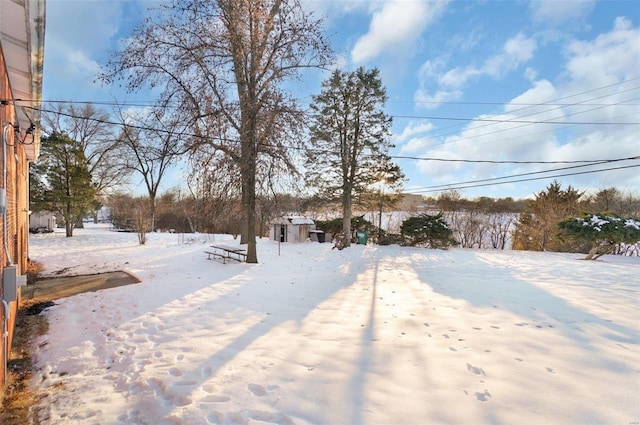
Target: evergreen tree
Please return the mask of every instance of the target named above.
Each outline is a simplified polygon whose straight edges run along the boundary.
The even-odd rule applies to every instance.
[[[391,161],[388,152],[393,146],[390,142],[391,117],[385,114],[383,110],[387,97],[377,69],[368,71],[361,67],[354,72],[334,71],[330,78],[323,83],[321,93],[313,98],[311,106],[313,117],[310,140],[313,148],[307,151],[307,182],[318,189],[320,194],[327,202],[340,201],[343,211],[343,232],[346,238],[344,246],[350,246],[352,206],[364,203],[381,190],[380,185],[384,185],[385,191],[397,191],[404,176],[399,167]]]
[[[409,246],[426,246],[432,248],[440,248],[445,249],[458,243],[453,238],[453,232],[446,223],[443,218],[443,214],[431,215],[423,213],[405,220],[401,225],[401,232]]]
[[[82,219],[90,214],[99,207],[96,198],[97,192],[92,180],[87,159],[80,143],[70,138],[64,134],[54,133],[50,136],[42,138],[41,152],[39,160],[32,168],[30,187],[33,205],[40,210],[47,210],[52,212],[63,219],[67,237],[72,237],[74,228]]]
[[[623,218],[614,214],[606,213],[585,213],[580,217],[572,217],[564,220],[559,223],[559,227],[563,230],[563,235],[570,238],[590,242],[592,245],[585,259],[590,260],[594,260],[604,255],[611,253],[619,244],[626,243],[636,243],[640,241],[640,220],[632,218]]]

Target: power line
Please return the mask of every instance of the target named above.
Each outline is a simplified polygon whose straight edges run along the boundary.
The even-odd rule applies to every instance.
[[[523,161],[479,160],[457,159],[436,158],[430,157],[398,156],[391,155],[390,157],[396,159],[407,159],[425,161],[448,162],[477,163],[500,164],[583,164],[594,165],[597,163],[602,163],[622,161],[627,160],[640,159],[640,156],[636,156],[623,158],[596,160],[575,160],[553,161]]]
[[[524,110],[528,109],[529,107],[546,105],[551,106],[573,106],[578,103],[554,103],[562,100],[587,94],[600,90],[635,81],[640,80],[640,76],[596,88],[579,93],[565,96],[543,103],[534,103],[530,104],[528,103],[510,102],[506,101],[502,102],[475,102],[453,101],[423,101],[419,102],[413,101],[413,103],[426,104],[433,104],[470,105],[504,105],[527,106],[527,108],[522,108],[515,111]],[[583,105],[596,106],[603,106],[605,105],[591,104],[585,104]],[[579,104],[583,104],[581,101]],[[396,101],[395,103],[400,103]]]
[[[446,162],[481,163],[506,164],[554,164],[587,163],[602,163],[619,161],[640,158],[634,157],[610,159],[586,160],[564,161],[514,161],[480,160],[454,159],[423,157],[419,157],[395,155],[390,155],[390,158],[397,159],[403,159]],[[132,128],[141,130],[162,132],[169,133],[168,130],[153,127],[136,125],[113,121],[88,117],[83,117],[59,111],[54,111],[42,108],[26,107],[30,109],[37,109],[42,112],[54,113],[72,118],[83,119],[105,124]],[[315,153],[335,153],[334,151],[292,146],[288,146],[289,149],[297,150]],[[203,136],[194,134],[184,134],[187,136],[197,138],[203,138]],[[230,142],[238,143],[242,142],[233,140]]]
[[[470,140],[481,137],[485,137],[489,135],[518,129],[535,124],[544,123],[559,124],[563,124],[567,127],[583,124],[585,123],[559,122],[551,122],[551,119],[544,122],[539,122],[511,119],[487,119],[491,123],[480,126],[474,127],[473,130],[477,130],[495,125],[499,123],[521,123],[522,125],[500,129],[486,133],[456,139],[455,142]],[[529,114],[520,116],[520,118],[550,112],[560,108],[547,109],[549,110],[533,112]],[[624,123],[590,122],[591,125],[599,124],[614,125],[625,125],[629,124],[636,125],[639,123]],[[583,111],[575,112],[566,116],[576,115],[603,109],[603,107],[598,107]],[[442,134],[438,134],[437,137],[442,137],[459,133],[455,131]],[[615,105],[619,106],[635,99],[630,99]],[[638,114],[636,113],[620,116],[616,116],[616,118]],[[595,99],[613,95],[614,94],[606,94]],[[461,125],[453,125],[444,128],[458,127]],[[508,112],[510,113],[530,108],[522,108],[515,111]],[[636,87],[625,91],[636,90],[640,87]],[[482,121],[482,119],[473,119],[469,121]],[[436,143],[436,145],[446,144],[446,142]],[[573,105],[575,106],[582,105],[580,102]],[[503,114],[491,115],[497,117]],[[425,133],[428,134],[435,130]]]
[[[518,126],[457,140],[458,141],[516,129],[526,126],[538,124],[563,125],[563,128],[584,125],[628,125],[636,126],[640,122],[580,121],[572,122],[568,121],[546,120],[523,120],[524,117],[545,113],[568,106],[595,106],[591,109],[575,112],[566,116],[577,115],[609,107],[626,105],[631,106],[635,98],[616,103],[596,103],[592,101],[627,92],[637,90],[640,86],[629,89],[591,98],[582,102],[568,103],[552,103],[553,101],[537,104],[528,104],[506,103],[510,105],[521,105],[525,107],[503,113],[509,114],[538,107],[554,106],[554,108],[539,111],[513,118],[499,118],[500,114],[485,118],[442,117],[395,115],[399,118],[428,119],[487,122],[486,127],[502,123],[511,123],[524,124]],[[586,161],[499,161],[487,160],[453,159],[391,155],[390,158],[423,161],[500,164],[583,164],[575,166],[513,175],[489,179],[460,182],[451,184],[425,188],[427,192],[439,191],[443,188],[462,188],[477,187],[544,179],[582,174],[586,174],[635,167],[635,166],[609,168],[605,169],[515,180],[499,181],[516,177],[544,174],[569,169],[602,164],[612,162],[638,159],[638,156],[624,158]],[[106,120],[76,116],[68,113],[40,108],[43,112],[54,113],[74,118],[91,120],[111,125],[126,126],[142,130],[166,132],[167,130]],[[54,101],[48,103],[68,103],[114,105],[125,106],[152,106],[154,102],[140,101],[124,102]],[[557,99],[559,101],[579,96],[639,79],[640,77]],[[329,150],[321,150],[295,146],[284,147],[314,153],[335,153]],[[201,135],[182,133],[185,137],[203,138]],[[495,104],[491,102],[477,102],[477,104]],[[238,140],[226,140],[233,143],[242,143]],[[463,104],[472,102],[450,102],[454,104]],[[483,128],[478,126],[473,129]],[[614,119],[619,117],[608,117]]]
[[[395,115],[394,117],[416,119],[444,120],[457,121],[474,121],[481,122],[504,123],[514,123],[537,124],[562,125],[640,125],[640,122],[595,122],[585,121],[581,122],[559,121],[554,121],[546,120],[538,121],[514,119],[501,119],[479,118],[444,117],[428,116]],[[576,114],[588,112],[591,111],[577,112]]]
[[[600,161],[588,164],[584,164],[558,168],[517,174],[506,176],[483,179],[473,180],[454,183],[454,185],[459,185],[473,183],[478,183],[509,179],[516,177],[520,177],[532,175],[545,174],[559,171],[593,166],[597,165],[601,165],[607,163],[638,159],[639,157],[632,157],[611,161]],[[449,184],[442,185],[438,185],[434,186],[424,187],[424,189],[429,189],[449,186]]]
[[[552,103],[557,101],[579,96],[626,83],[640,79],[640,77],[629,79],[583,92],[558,98],[548,102],[538,103],[483,102],[460,102],[456,101],[440,102],[412,102],[415,103],[427,103],[461,105],[503,105],[526,106],[526,107],[507,112],[512,113],[522,111],[536,107],[545,106],[556,106],[560,107],[575,106],[597,106],[599,107],[586,111],[577,112],[569,115],[573,115],[613,106],[617,106],[638,99],[636,98],[620,103],[585,103],[588,101],[569,103]],[[501,123],[508,122],[532,124],[595,125],[599,124],[614,125],[624,125],[629,124],[636,125],[640,125],[640,123],[590,122],[566,122],[545,120],[541,121],[514,119],[476,118],[429,116],[399,115],[390,114],[390,116],[399,118],[420,119],[445,120],[460,121],[475,121],[495,123]],[[43,100],[42,103],[74,104],[95,104],[111,106],[150,106],[157,105],[155,101],[103,101],[61,100]],[[619,92],[611,93],[590,99],[595,100],[639,89],[639,86]],[[543,111],[540,111],[521,116],[520,118],[552,111],[561,108],[554,108]],[[32,102],[32,100],[20,99],[7,100],[7,101],[22,102]],[[493,118],[503,114],[494,114]],[[628,106],[633,106],[638,104],[628,104]],[[168,104],[162,107],[168,107]]]
[[[499,185],[532,181],[556,178],[561,177],[579,175],[595,173],[614,170],[626,169],[640,167],[640,165],[631,165],[627,166],[622,166],[603,169],[570,173],[559,174],[550,176],[538,177],[497,182],[468,185],[460,185],[456,186],[455,184],[447,185],[442,185],[443,187],[439,189],[429,189],[425,190],[417,189],[418,190],[411,189],[410,192],[427,193],[440,192],[444,190],[455,190],[480,187]]]
[[[508,112],[511,114],[531,109],[538,106],[553,105],[553,102],[561,101],[567,99],[580,96],[616,86],[626,83],[638,80],[640,79],[640,77],[636,77],[631,79],[611,84],[583,92],[554,99],[548,102],[543,103],[516,109]],[[611,96],[619,93],[611,93],[586,100],[584,102],[589,102]],[[541,113],[553,111],[560,108],[555,108],[548,110],[536,112],[521,116],[520,118]],[[455,124],[438,130],[444,130],[461,126],[461,124]],[[477,129],[489,126],[495,125],[495,122],[474,128]],[[439,137],[457,133],[455,132],[448,132],[450,133],[438,134]],[[583,102],[575,102],[570,106],[582,105]],[[490,117],[498,117],[504,113],[496,114],[490,115]],[[637,89],[637,86],[636,88],[625,90],[624,92]],[[502,104],[509,104],[507,101]],[[432,130],[430,133],[437,130]]]

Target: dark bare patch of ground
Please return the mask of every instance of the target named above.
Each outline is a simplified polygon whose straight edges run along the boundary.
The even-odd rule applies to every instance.
[[[115,272],[108,275],[77,276],[73,277],[52,279],[40,279],[41,267],[36,263],[31,263],[27,273],[29,284],[22,288],[22,297],[16,318],[16,325],[7,370],[7,386],[1,395],[0,424],[7,425],[25,425],[36,424],[35,418],[39,417],[38,410],[38,395],[29,389],[29,383],[34,371],[34,366],[31,352],[33,339],[48,332],[49,325],[45,314],[40,314],[55,304],[54,300],[84,292],[100,290],[140,282],[137,278],[124,272]]]
[[[14,336],[10,357],[7,367],[7,386],[4,392],[0,414],[0,423],[10,425],[21,425],[32,424],[32,411],[38,405],[36,396],[29,388],[29,382],[33,373],[33,364],[31,354],[31,343],[32,339],[47,332],[48,328],[48,323],[45,315],[40,314],[43,310],[55,304],[51,301],[24,301],[18,311]]]

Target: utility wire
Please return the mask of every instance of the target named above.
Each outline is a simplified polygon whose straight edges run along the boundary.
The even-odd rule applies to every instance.
[[[583,122],[555,121],[548,120],[544,121],[529,121],[518,119],[471,119],[468,121],[488,121],[491,123],[475,127],[472,130],[477,130],[495,125],[499,123],[519,123],[524,125],[513,126],[515,127],[504,128],[489,132],[461,138],[454,140],[457,142],[473,139],[499,133],[518,129],[535,124],[563,124],[567,126],[582,125],[587,124]],[[640,124],[636,122],[589,122],[589,125],[636,125]],[[546,113],[561,108],[554,108],[549,110],[539,111],[521,116],[519,118]],[[603,107],[598,107],[587,110],[576,112],[565,116],[570,116],[590,112],[605,108]],[[438,134],[437,137],[442,137],[457,134],[457,132],[450,132],[442,134]],[[431,146],[443,145],[448,142],[444,141]],[[636,116],[636,113],[615,117],[618,118],[632,115]],[[617,106],[621,106],[628,101],[617,103]],[[458,127],[460,125],[453,125],[445,128]],[[640,87],[637,87],[629,90],[636,90]],[[503,114],[492,115],[496,117]],[[612,96],[611,94],[602,97]],[[580,105],[578,102],[574,106]],[[427,116],[423,119],[429,119]],[[627,101],[635,100],[635,98]]]
[[[425,193],[440,192],[444,190],[455,190],[471,188],[482,187],[515,183],[549,179],[568,176],[580,175],[615,170],[634,168],[640,167],[640,165],[631,165],[627,166],[622,166],[603,169],[570,173],[559,174],[550,176],[538,177],[497,182],[466,185],[458,185],[454,184],[448,185],[444,185],[439,189],[428,189],[424,190],[418,189],[410,189],[409,192]]]
[[[640,77],[630,79],[611,84],[579,93],[562,97],[543,103],[516,109],[508,112],[512,114],[518,112],[527,110],[535,107],[548,105],[550,106],[554,104],[552,102],[561,101],[591,93],[604,89],[609,88],[640,79]],[[599,99],[613,95],[618,93],[613,93],[586,100],[585,102]],[[463,124],[455,124],[437,130],[444,130],[461,126]],[[437,135],[440,137],[456,133],[447,133]],[[477,127],[475,129],[493,125],[496,124],[487,124],[484,126]],[[583,102],[577,102],[569,105],[575,106]],[[496,117],[503,114],[498,114],[490,115],[490,117]],[[541,112],[550,112],[548,110]],[[532,115],[530,114],[521,117]],[[509,104],[506,102],[502,104]]]
[[[425,161],[450,162],[475,163],[502,164],[580,164],[595,165],[598,163],[604,163],[628,160],[640,159],[640,156],[636,156],[623,158],[596,160],[577,160],[555,161],[518,161],[484,160],[453,159],[426,157],[402,156],[393,156],[392,154],[391,158],[398,159],[407,159]]]
[[[545,170],[523,173],[515,174],[507,176],[497,177],[491,178],[466,181],[454,183],[456,185],[487,182],[500,180],[509,179],[516,177],[520,177],[532,175],[545,174],[552,172],[554,172],[572,169],[587,167],[609,163],[630,160],[639,159],[640,157],[632,157],[611,161],[600,161],[588,164],[584,164]],[[432,188],[449,186],[449,184],[442,184],[444,185],[439,185],[424,187],[424,189],[432,189]]]
[[[638,122],[603,122],[581,121],[575,122],[544,120],[523,120],[524,117],[550,112],[561,107],[570,106],[597,106],[585,111],[576,112],[567,116],[575,115],[613,106],[634,105],[627,103],[637,99],[630,99],[620,103],[590,103],[595,100],[638,89],[639,86],[622,92],[612,93],[575,103],[555,103],[547,102],[540,104],[521,104],[529,106],[508,112],[510,114],[540,106],[556,106],[556,108],[535,112],[512,119],[484,118],[436,117],[423,117],[399,115],[394,116],[399,118],[452,120],[463,121],[482,121],[489,122],[484,127],[495,125],[499,123],[517,123],[526,125],[492,132],[496,133],[535,124],[542,124],[563,125],[564,128],[581,125],[638,125]],[[576,166],[514,175],[490,179],[463,182],[433,187],[450,188],[458,188],[477,187],[544,179],[581,174],[586,174],[628,168],[637,167],[637,165],[554,175],[534,178],[497,182],[496,180],[510,179],[522,176],[548,173],[562,170],[587,166],[600,165],[604,163],[638,159],[639,157],[632,157],[604,160],[582,161],[503,161],[432,158],[427,158],[397,155],[390,158],[417,160],[451,162],[509,164],[585,164]],[[53,111],[42,108],[28,107],[32,109],[38,109],[43,112],[54,113],[69,117],[90,120],[112,125],[123,126],[150,131],[165,131],[167,130],[144,126],[134,125],[118,122],[77,116],[59,111]],[[152,106],[153,102],[114,102],[54,101],[48,103],[82,103],[91,104],[139,106]],[[557,99],[559,101],[586,94],[639,79],[639,77],[633,79]],[[316,153],[335,153],[331,151],[325,151],[299,147],[289,147],[293,149]],[[182,133],[187,137],[203,137],[198,135]],[[433,189],[428,186],[426,192],[438,191],[443,189]],[[494,104],[489,102],[478,102],[477,104]],[[465,102],[447,102],[453,104],[457,104]],[[241,143],[238,139],[230,142]],[[475,137],[488,135],[484,134]],[[520,105],[514,103],[510,105]]]
[[[390,155],[390,158],[431,161],[450,162],[477,163],[512,164],[552,164],[575,163],[589,163],[612,162],[633,159],[637,159],[638,157],[619,158],[611,159],[582,160],[572,161],[504,161],[482,160],[454,159],[423,157],[419,157],[395,155]],[[72,118],[89,120],[100,123],[125,127],[142,130],[151,131],[164,132],[168,133],[168,130],[153,127],[136,125],[113,121],[87,117],[83,117],[63,112],[50,110],[42,108],[25,107],[31,109],[37,109],[42,112],[54,113]],[[302,147],[288,146],[289,149],[298,150],[319,154],[323,154],[327,153],[331,154],[336,152],[328,150],[324,150]],[[204,136],[193,134],[184,134],[184,135],[197,138],[201,138]],[[239,141],[231,141],[237,143],[242,143]]]

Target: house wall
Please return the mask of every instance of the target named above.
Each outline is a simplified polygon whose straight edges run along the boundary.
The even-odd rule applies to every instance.
[[[0,105],[0,138],[4,135],[7,128],[6,158],[0,144],[0,186],[6,190],[6,218],[0,214],[0,269],[4,279],[4,268],[11,263],[16,266],[18,275],[26,274],[27,260],[28,225],[27,190],[28,166],[24,146],[20,144],[12,126],[8,126],[16,121],[16,111],[14,105],[10,102],[5,105]],[[0,328],[4,327],[5,319],[9,316],[7,323],[8,330],[7,343],[10,348],[13,339],[16,317],[19,301],[9,302],[9,312],[5,312],[4,303],[1,309],[1,321]],[[13,99],[10,87],[4,56],[0,49],[0,99]],[[0,338],[0,389],[5,381],[5,365],[7,361],[4,348],[4,341]],[[0,282],[0,300],[5,298],[4,287]],[[6,166],[6,182],[4,176],[4,170]],[[5,333],[3,328],[0,333]]]

